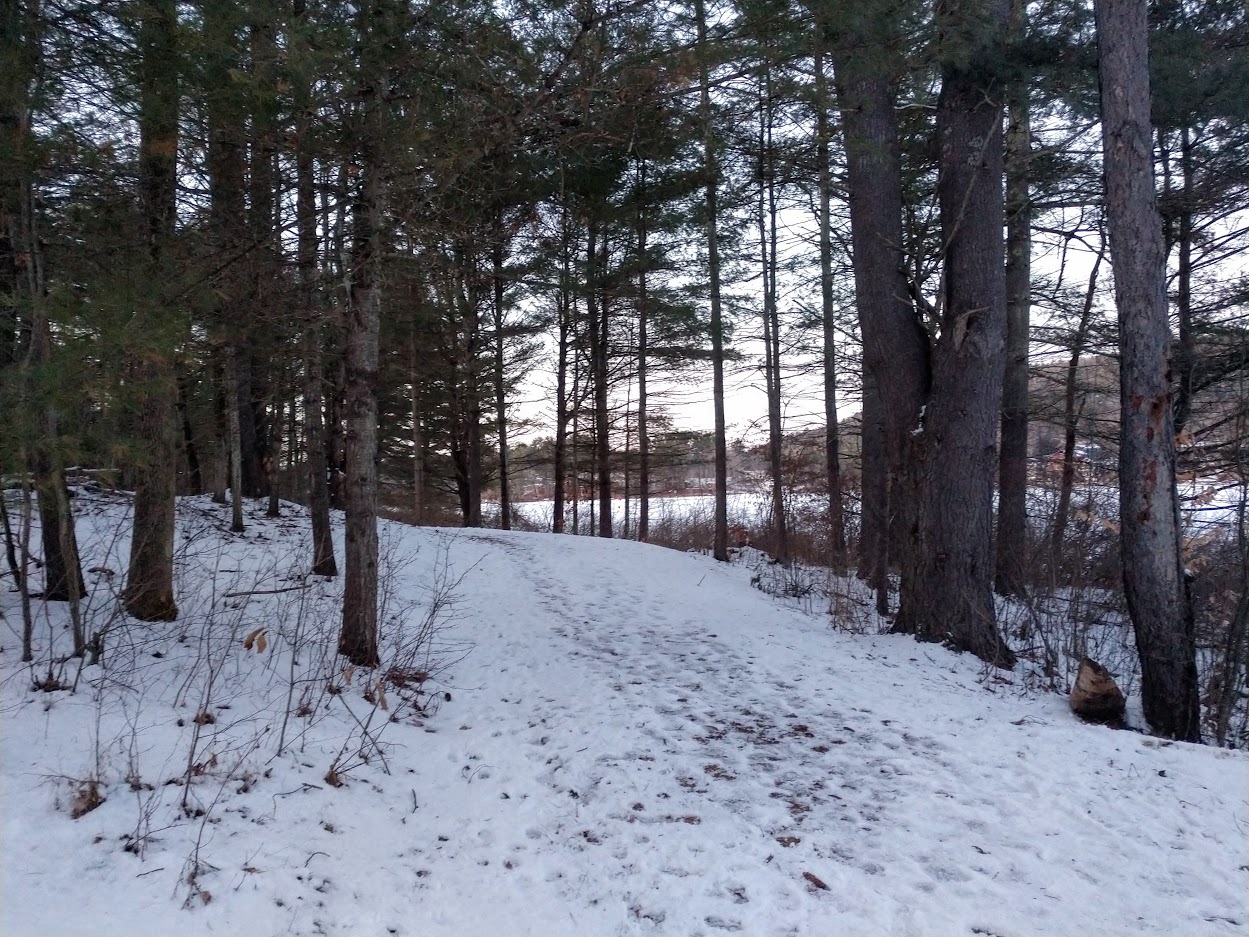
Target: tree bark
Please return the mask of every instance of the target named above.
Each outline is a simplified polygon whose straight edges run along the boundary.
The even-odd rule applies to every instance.
[[[597,479],[598,514],[597,536],[612,538],[612,493],[608,399],[609,369],[608,365],[609,345],[609,329],[607,295],[602,283],[604,277],[599,270],[606,270],[606,234],[600,246],[598,239],[599,229],[597,219],[591,218],[587,228],[587,250],[586,303],[591,349],[591,364],[594,406],[595,468]]]
[[[127,612],[138,620],[175,620],[178,612],[173,593],[173,556],[175,531],[176,439],[172,401],[176,396],[172,350],[158,339],[166,311],[160,291],[173,271],[169,250],[176,224],[178,120],[179,99],[177,49],[178,14],[176,0],[153,0],[144,6],[138,39],[140,112],[139,185],[142,213],[146,226],[151,290],[141,330],[149,344],[132,369],[139,398],[139,431],[144,443],[145,464],[136,481],[133,528],[126,586],[122,597]]]
[[[1011,81],[1008,91],[1009,124],[1006,139],[1005,169],[1006,179],[1006,367],[1002,393],[998,483],[998,509],[995,563],[995,589],[1000,595],[1024,596],[1030,555],[1027,510],[1028,464],[1029,336],[1031,285],[1030,113],[1027,77]],[[1012,34],[1021,38],[1025,29],[1023,0],[1012,0]]]
[[[311,96],[307,44],[302,31],[306,10],[305,0],[294,0],[293,11],[295,22],[289,41],[292,51],[290,67],[295,105],[295,144],[297,259],[301,297],[305,320],[303,356],[303,412],[312,541],[312,574],[331,577],[338,575],[333,546],[329,509],[328,465],[324,419],[323,342],[324,307],[319,292],[318,236],[315,167],[311,130],[314,108]]]
[[[214,470],[212,499],[214,503],[221,504],[227,503],[226,491],[229,486],[229,468],[230,460],[228,446],[229,431],[227,413],[227,386],[226,367],[222,362],[222,348],[215,344],[210,351],[213,403]]]
[[[246,530],[243,509],[245,488],[244,477],[244,458],[242,452],[239,399],[239,360],[243,356],[237,346],[232,345],[228,350],[227,373],[228,399],[236,404],[228,409],[228,437],[230,474],[232,533],[242,533]]]
[[[760,174],[758,224],[760,241],[763,294],[763,325],[765,382],[769,427],[768,458],[771,481],[771,505],[774,542],[774,560],[786,564],[790,560],[783,485],[783,444],[779,324],[777,304],[777,212],[775,192],[775,159],[772,136],[772,100],[770,67],[765,66],[761,80],[760,95],[758,153]]]
[[[503,530],[511,530],[511,497],[509,471],[506,392],[505,371],[505,345],[504,332],[505,316],[504,301],[505,295],[503,234],[500,229],[497,242],[492,245],[492,262],[494,329],[494,388],[498,443],[498,463],[500,494],[500,525]]]
[[[553,452],[553,501],[552,532],[563,533],[565,529],[565,490],[567,483],[567,447],[569,416],[567,377],[573,317],[571,299],[570,254],[570,233],[568,229],[568,212],[565,201],[561,197],[562,210],[561,233],[561,248],[562,252],[559,289],[557,297],[558,339],[556,381],[556,422]]]
[[[834,55],[836,92],[842,117],[846,155],[856,300],[863,343],[864,377],[863,479],[865,539],[873,552],[866,558],[869,572],[888,560],[888,518],[893,514],[907,535],[900,538],[903,553],[897,558],[904,583],[913,576],[918,476],[912,453],[912,434],[917,427],[930,385],[929,340],[912,304],[903,249],[903,197],[898,119],[892,86],[902,67],[897,55],[896,10],[887,2],[865,6],[862,16],[841,3],[835,9],[836,20],[823,24]],[[887,578],[877,570],[868,576],[878,590],[878,609],[887,610]],[[869,525],[868,509],[882,511],[879,545],[873,542],[878,532]],[[873,420],[868,420],[869,385],[878,399]],[[880,435],[872,424],[878,419],[884,422]],[[880,445],[879,459],[872,448]]]
[[[419,525],[424,523],[426,478],[425,464],[427,447],[424,423],[424,411],[418,371],[418,351],[415,330],[410,340],[409,367],[413,457],[413,522]]]
[[[637,430],[639,459],[638,486],[639,509],[637,531],[637,539],[641,542],[649,542],[650,448],[648,417],[647,375],[648,357],[649,295],[647,285],[647,262],[646,159],[639,158],[637,164],[638,205],[636,223],[638,270],[638,345],[637,349],[638,389]]]
[[[833,286],[831,226],[832,173],[830,159],[831,129],[829,115],[831,104],[826,73],[823,35],[817,35],[814,52],[817,132],[817,151],[819,198],[819,235],[821,282],[821,314],[823,349],[822,361],[825,419],[825,456],[829,533],[828,553],[830,566],[838,574],[846,569],[846,547],[843,492],[840,465],[840,442],[837,394],[836,329]]]
[[[1200,719],[1192,609],[1184,581],[1180,518],[1175,475],[1175,445],[1168,362],[1171,340],[1167,311],[1165,255],[1156,203],[1151,141],[1147,6],[1139,0],[1095,0],[1102,109],[1103,155],[1108,229],[1120,333],[1120,532],[1125,594],[1141,661],[1141,693],[1145,718],[1159,736],[1200,742]]]
[[[715,471],[713,554],[716,560],[728,562],[727,489],[727,434],[724,401],[724,334],[721,299],[721,277],[718,229],[718,196],[719,170],[716,139],[711,110],[706,13],[704,0],[694,0],[695,15],[697,26],[697,52],[700,89],[699,116],[703,139],[703,168],[705,192],[705,237],[708,260],[708,276],[710,296],[710,318],[709,329],[712,347]]]
[[[857,575],[874,589],[877,614],[886,615],[889,611],[889,498],[891,489],[887,455],[885,419],[882,409],[882,396],[878,389],[874,373],[865,367],[863,378],[863,401],[861,413],[861,497],[859,562]]]
[[[190,479],[190,494],[199,496],[203,491],[203,477],[198,448],[190,419],[188,381],[185,375],[179,370],[177,377],[178,396],[177,409],[182,431],[183,443]]]
[[[1016,658],[997,631],[993,591],[993,494],[997,463],[997,437],[1005,359],[1006,311],[1003,229],[1002,83],[994,71],[1001,54],[1008,7],[1006,0],[951,0],[938,4],[939,41],[947,48],[937,109],[937,134],[940,147],[938,193],[944,256],[944,290],[940,338],[934,350],[931,393],[916,437],[923,467],[914,576],[904,579],[896,630],[913,633],[922,640],[939,641],[1009,670]]]
[[[382,0],[365,0],[359,7],[357,28],[362,50],[360,102],[362,122],[359,144],[360,179],[353,211],[353,274],[347,311],[346,384],[345,572],[342,626],[338,651],[357,666],[378,667],[378,539],[377,518],[378,474],[377,390],[381,304],[381,266],[384,245],[383,228],[385,189],[381,173],[385,139],[387,70],[379,60],[386,37],[379,35]]]
[[[266,472],[268,483],[268,502],[265,517],[274,518],[280,517],[279,477],[281,450],[281,429],[284,417],[284,403],[276,393],[273,396],[271,427],[266,455]]]

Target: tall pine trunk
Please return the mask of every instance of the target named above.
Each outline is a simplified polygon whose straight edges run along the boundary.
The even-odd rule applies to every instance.
[[[777,305],[777,212],[775,188],[775,156],[772,137],[773,107],[770,68],[765,66],[760,94],[758,153],[760,164],[760,180],[758,222],[760,243],[763,292],[763,324],[765,383],[768,411],[768,458],[771,483],[771,504],[775,560],[784,564],[790,560],[783,485],[783,445],[779,321]]]
[[[638,492],[639,508],[637,530],[637,539],[643,543],[649,540],[650,446],[648,420],[648,357],[649,297],[647,279],[646,159],[639,158],[637,164],[637,205],[636,228],[638,271],[638,310],[637,357],[638,407],[637,412],[638,464]],[[626,503],[626,520],[628,516],[628,507]]]
[[[561,260],[559,286],[557,295],[558,337],[556,380],[556,421],[553,451],[553,502],[552,531],[559,534],[565,531],[565,504],[566,498],[568,429],[570,418],[567,379],[573,329],[573,317],[571,287],[571,233],[569,229],[569,212],[563,196],[563,175],[561,171]]]
[[[509,470],[505,364],[505,311],[504,248],[501,229],[499,239],[492,246],[492,272],[493,288],[494,344],[493,378],[498,441],[498,464],[500,495],[500,525],[503,530],[511,530],[511,496]]]
[[[727,433],[724,400],[724,335],[721,296],[721,267],[719,250],[718,207],[719,163],[711,107],[706,13],[704,0],[694,0],[697,29],[697,51],[700,89],[699,116],[703,140],[703,168],[705,192],[705,236],[708,264],[708,280],[710,296],[710,316],[709,329],[712,347],[715,473],[713,555],[719,561],[728,561],[727,488]]]
[[[1002,188],[1004,153],[1002,126],[1003,86],[994,69],[1002,53],[1007,7],[1006,0],[951,0],[938,4],[939,41],[945,48],[937,116],[939,155],[938,197],[944,255],[941,336],[934,350],[931,393],[916,437],[923,467],[914,576],[904,580],[896,629],[964,651],[1007,669],[1014,666],[1015,656],[998,633],[993,592],[993,495],[997,464],[997,437],[1005,359],[1006,307],[1003,230],[1004,208]]]
[[[1006,254],[1005,285],[1007,301],[1006,367],[1002,393],[998,485],[999,490],[995,565],[995,588],[998,594],[1020,596],[1025,593],[1028,562],[1030,556],[1027,511],[1028,464],[1029,337],[1031,282],[1030,114],[1028,81],[1025,77],[1010,81],[1005,162],[1006,186]],[[1014,0],[1011,13],[1013,35],[1022,37],[1025,30],[1023,0]]]
[[[1120,538],[1126,599],[1141,662],[1141,693],[1145,718],[1159,736],[1200,742],[1200,717],[1192,610],[1184,579],[1180,516],[1175,473],[1175,444],[1169,373],[1170,334],[1166,290],[1166,259],[1156,201],[1151,140],[1147,7],[1141,0],[1095,0],[1102,109],[1103,151],[1107,220],[1119,324],[1120,368]]]
[[[612,538],[611,472],[610,457],[610,433],[608,401],[609,368],[608,305],[601,284],[606,268],[606,234],[601,249],[598,241],[599,229],[597,219],[591,218],[587,228],[587,254],[586,303],[591,355],[591,379],[593,387],[594,415],[594,468],[597,478],[598,515],[597,513],[597,536]]]
[[[231,505],[231,530],[235,533],[245,532],[244,503],[244,462],[240,422],[241,414],[237,403],[239,396],[239,382],[238,375],[243,354],[235,344],[228,348],[227,373],[227,399],[236,403],[228,409],[228,442],[230,473]]]
[[[418,370],[418,347],[415,329],[410,339],[409,356],[410,402],[411,409],[413,460],[412,497],[413,520],[417,525],[424,523],[426,503],[426,456],[427,444],[425,432],[425,419],[422,393]]]
[[[189,475],[189,493],[193,495],[202,494],[204,485],[198,446],[190,418],[188,378],[179,366],[177,377],[177,412],[181,427],[183,448],[185,453]]]
[[[898,119],[892,86],[903,65],[896,55],[897,31],[892,4],[870,4],[859,13],[838,3],[832,20],[824,24],[834,58],[836,91],[842,119],[846,156],[856,301],[863,344],[864,392],[863,461],[864,541],[869,553],[859,564],[877,590],[877,607],[884,613],[888,608],[889,516],[908,534],[901,538],[899,562],[904,583],[913,575],[918,476],[911,452],[912,439],[929,392],[929,342],[910,297],[903,246],[903,196]]]
[[[359,161],[361,175],[353,208],[352,278],[347,313],[345,372],[347,389],[345,441],[346,475],[344,487],[345,515],[345,570],[342,625],[338,651],[356,666],[378,666],[378,600],[377,455],[378,451],[377,396],[385,187],[381,176],[384,144],[387,73],[379,58],[385,38],[379,33],[382,0],[364,0],[358,13],[361,65]]]
[[[305,444],[312,540],[312,571],[315,575],[337,576],[337,567],[332,540],[329,501],[327,445],[324,421],[323,339],[324,306],[319,292],[317,212],[315,168],[311,130],[314,109],[311,97],[307,46],[302,30],[306,12],[306,0],[295,0],[293,9],[295,25],[290,38],[292,85],[296,104],[295,145],[297,257],[301,300],[305,319],[303,354],[303,404]]]
[[[159,336],[170,331],[161,290],[173,274],[173,262],[169,255],[176,222],[178,111],[177,3],[173,0],[152,0],[143,6],[138,42],[139,66],[139,196],[147,236],[150,294],[146,299],[141,332],[149,344],[131,368],[139,401],[139,433],[143,442],[145,460],[136,480],[133,527],[126,586],[123,595],[126,611],[135,618],[150,621],[175,619],[178,613],[173,590],[173,566],[177,453],[173,401],[176,396],[172,348]]]
[[[829,536],[828,555],[831,568],[838,573],[844,572],[846,565],[846,543],[840,453],[839,421],[837,407],[836,327],[833,294],[831,219],[832,177],[830,159],[831,128],[829,117],[830,100],[826,72],[823,35],[817,35],[814,52],[814,65],[816,98],[818,179],[819,195],[819,234],[821,285],[822,361],[825,421],[825,456]]]

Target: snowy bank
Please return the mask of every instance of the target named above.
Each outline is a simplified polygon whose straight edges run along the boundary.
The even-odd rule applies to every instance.
[[[750,586],[749,570],[648,545],[588,538],[382,526],[391,559],[382,656],[398,683],[344,670],[333,654],[339,584],[307,576],[308,519],[291,504],[277,522],[251,515],[247,535],[229,535],[223,509],[200,497],[179,502],[180,621],[152,626],[118,617],[114,595],[125,567],[128,504],[102,493],[76,499],[94,624],[108,624],[103,667],[52,666],[58,683],[78,682],[77,692],[31,690],[49,669],[49,634],[63,641],[64,609],[37,604],[36,664],[19,663],[17,594],[0,593],[3,835],[0,934],[318,934],[511,935],[721,934],[1245,934],[1249,928],[1249,761],[1244,753],[1170,743],[1075,722],[1061,696],[1033,693],[968,659],[904,637],[849,634],[831,627],[826,613],[785,607]],[[104,801],[75,819],[93,788]]]

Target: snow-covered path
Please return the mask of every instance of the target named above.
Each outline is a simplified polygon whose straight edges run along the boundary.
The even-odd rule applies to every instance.
[[[1219,791],[1222,760],[1245,776],[1243,757],[1208,751],[1158,752],[1152,739],[1076,725],[1058,697],[1040,701],[986,693],[971,662],[903,638],[842,637],[818,619],[779,607],[743,582],[742,571],[653,547],[580,539],[479,534],[470,538],[507,563],[490,563],[492,603],[512,611],[498,624],[513,685],[466,736],[465,763],[507,762],[516,739],[524,741],[528,770],[492,774],[491,782],[532,810],[514,854],[543,856],[532,873],[518,875],[523,892],[545,891],[568,908],[570,932],[615,932],[637,917],[667,932],[821,932],[832,915],[844,933],[1067,933],[1076,919],[1090,932],[1158,931],[1175,934],[1244,926],[1244,901],[1235,884],[1244,844],[1230,814],[1246,810],[1244,786]],[[1228,848],[1223,875],[1196,858],[1210,838]],[[1197,804],[1177,797],[1175,775],[1184,776],[1184,793],[1202,798]],[[564,860],[551,864],[545,845],[557,846]],[[1212,768],[1205,788],[1192,771]]]
[[[30,706],[5,717],[3,934],[29,933],[417,934],[997,934],[1243,934],[1249,931],[1249,763],[1246,756],[1078,724],[1058,696],[1035,697],[982,671],[974,660],[901,637],[839,634],[824,617],[786,608],[750,586],[748,570],[647,545],[536,534],[395,529],[401,546],[420,550],[398,585],[413,590],[429,578],[441,536],[456,570],[466,570],[456,634],[476,647],[447,680],[452,699],[421,725],[394,725],[386,737],[391,774],[363,767],[336,790],[320,780],[339,743],[328,737],[220,807],[203,854],[214,866],[211,904],[178,910],[185,836],[162,834],[139,863],[116,840],[135,821],[122,793],[76,822],[57,812],[33,772],[58,747],[14,726],[39,722]],[[80,891],[84,900],[49,909],[45,894]],[[15,819],[14,803],[36,815]]]

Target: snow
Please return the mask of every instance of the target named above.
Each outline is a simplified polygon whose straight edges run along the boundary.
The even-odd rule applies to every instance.
[[[2,849],[0,934],[408,934],[421,935],[810,934],[1244,934],[1249,931],[1249,761],[1244,753],[1157,740],[1076,722],[1063,699],[932,645],[876,633],[869,611],[841,602],[837,622],[822,608],[787,607],[750,585],[751,569],[645,544],[551,535],[382,526],[390,565],[383,664],[431,673],[419,694],[390,685],[384,711],[366,673],[346,674],[333,653],[339,583],[307,577],[308,520],[291,504],[277,522],[250,515],[247,535],[229,535],[227,510],[198,497],[179,502],[180,621],[145,625],[117,616],[115,598],[126,553],[127,503],[103,492],[75,498],[93,593],[88,612],[94,628],[111,620],[103,667],[83,667],[76,692],[31,690],[49,668],[48,634],[63,642],[64,609],[39,604],[35,669],[19,663],[17,594],[0,594],[5,630],[0,658]],[[74,793],[94,777],[106,802],[73,820]],[[266,649],[242,640],[263,625]],[[409,639],[426,622],[432,646]],[[72,682],[79,663],[70,660],[60,675]],[[325,780],[337,760],[342,787]]]

